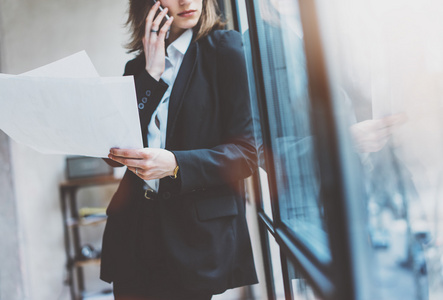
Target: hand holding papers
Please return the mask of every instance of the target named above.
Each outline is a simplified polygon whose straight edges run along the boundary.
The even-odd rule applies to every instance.
[[[115,77],[105,78],[99,77],[85,52],[81,52],[62,60],[21,75],[12,75],[0,74],[0,128],[14,140],[33,148],[38,151],[50,154],[69,154],[100,157],[107,157],[110,148],[143,148],[134,83],[133,77]]]

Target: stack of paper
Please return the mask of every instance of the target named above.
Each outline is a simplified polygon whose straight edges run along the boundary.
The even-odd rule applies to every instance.
[[[87,54],[83,51],[61,60],[21,75],[0,74],[0,129],[16,141],[43,153],[54,154],[65,154],[101,157],[107,157],[110,148],[143,148],[140,126],[134,82],[133,77],[99,77]]]

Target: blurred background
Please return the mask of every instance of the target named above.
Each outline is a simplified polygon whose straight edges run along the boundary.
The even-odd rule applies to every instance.
[[[218,2],[228,21],[228,27],[240,31],[243,36],[258,147],[260,151],[260,169],[247,181],[248,193],[247,213],[260,285],[230,291],[213,299],[288,299],[439,300],[443,298],[443,167],[441,156],[443,149],[443,3],[439,0],[335,0],[227,0]],[[16,143],[0,131],[0,226],[3,237],[0,243],[0,300],[108,299],[111,286],[98,280],[99,252],[104,224],[103,211],[114,192],[123,170],[112,171],[101,165],[82,177],[80,160],[68,173],[67,161],[74,162],[78,158],[42,154]],[[123,47],[129,35],[125,28],[127,1],[0,0],[0,73],[19,74],[83,50],[87,52],[101,76],[120,76],[130,57]],[[90,167],[97,162],[85,160],[85,165]]]
[[[11,140],[0,131],[1,158],[0,193],[0,227],[5,237],[1,242],[0,259],[0,299],[70,299],[69,287],[65,283],[67,276],[66,266],[67,260],[64,244],[64,221],[62,217],[59,184],[66,180],[66,157],[57,155],[44,155]],[[101,76],[121,76],[125,62],[130,58],[122,47],[126,37],[125,22],[126,1],[60,1],[46,0],[32,1],[22,0],[16,1],[0,0],[0,73],[19,74],[73,54],[85,49]],[[77,197],[86,201],[93,200],[96,206],[106,205],[117,186],[90,187],[80,191]],[[104,225],[98,225],[87,231],[84,243],[91,243],[98,249]],[[85,274],[90,282],[98,276],[98,267],[91,266]],[[100,283],[95,279],[95,285]]]

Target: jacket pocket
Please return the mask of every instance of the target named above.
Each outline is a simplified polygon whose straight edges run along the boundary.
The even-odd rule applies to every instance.
[[[195,206],[198,219],[201,221],[205,221],[217,218],[225,217],[230,216],[234,216],[238,215],[238,210],[235,199],[234,195],[225,195],[227,196],[215,197],[211,198],[201,199],[195,202]]]

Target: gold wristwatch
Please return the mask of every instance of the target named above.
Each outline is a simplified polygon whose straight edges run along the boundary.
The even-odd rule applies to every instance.
[[[173,175],[169,176],[173,179],[176,179],[177,177],[178,172],[179,170],[179,166],[177,165],[174,170],[173,173]]]

